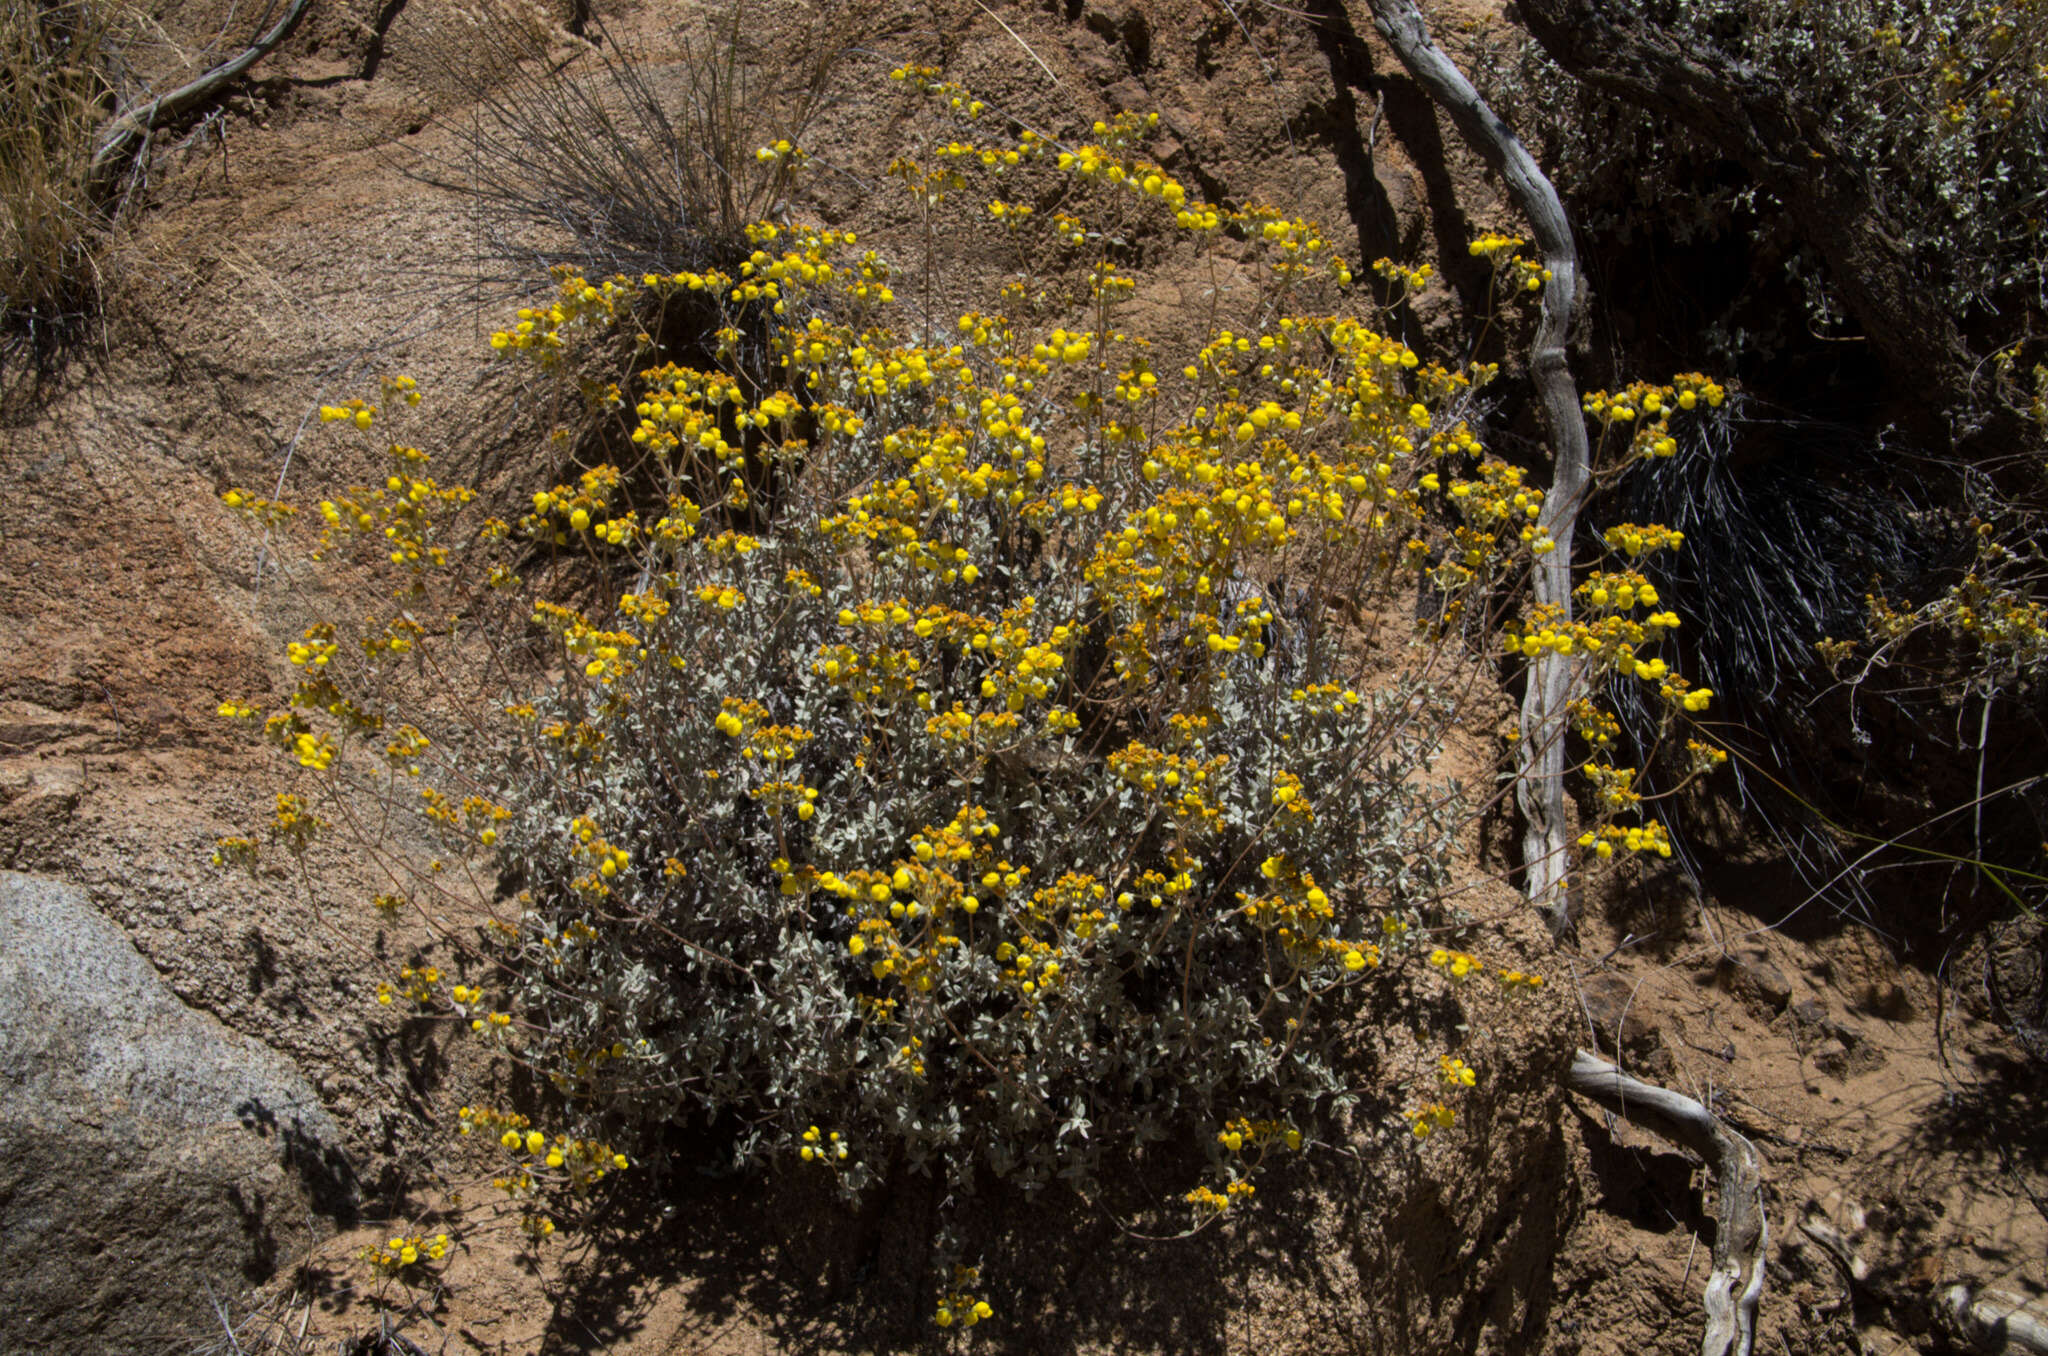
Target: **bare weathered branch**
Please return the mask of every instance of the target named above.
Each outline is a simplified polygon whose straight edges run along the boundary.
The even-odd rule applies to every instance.
[[[1532,585],[1536,603],[1556,610],[1557,621],[1570,618],[1573,544],[1578,515],[1591,483],[1589,446],[1579,396],[1567,363],[1566,344],[1577,299],[1580,260],[1559,195],[1526,149],[1434,42],[1414,0],[1369,0],[1375,24],[1410,73],[1446,111],[1463,138],[1502,178],[1514,202],[1528,220],[1550,277],[1543,291],[1541,316],[1529,360],[1553,446],[1554,470],[1538,523],[1556,547],[1536,560]],[[1575,660],[1548,651],[1532,661],[1522,708],[1515,797],[1524,819],[1525,890],[1558,935],[1570,921],[1564,788],[1565,723],[1577,678]]]
[[[205,104],[280,44],[298,24],[312,0],[294,0],[278,22],[239,55],[214,67],[187,84],[117,115],[101,132],[88,174],[88,187],[96,201],[103,202],[113,196],[115,185],[141,148],[150,130]]]
[[[1566,1087],[1686,1148],[1705,1161],[1714,1173],[1717,1192],[1716,1233],[1704,1298],[1707,1320],[1701,1356],[1750,1356],[1754,1342],[1756,1313],[1764,1282],[1764,1257],[1768,1244],[1768,1224],[1761,1188],[1761,1158],[1753,1144],[1694,1099],[1631,1077],[1612,1064],[1582,1050],[1576,1053],[1566,1079]]]
[[[1996,1290],[1976,1290],[1961,1284],[1951,1287],[1943,1297],[1955,1321],[1963,1328],[1965,1336],[1980,1350],[1999,1356],[2048,1356],[2048,1317],[2044,1317],[2042,1303],[2014,1293]]]

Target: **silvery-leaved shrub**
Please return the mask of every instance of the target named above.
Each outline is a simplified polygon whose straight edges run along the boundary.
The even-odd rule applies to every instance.
[[[1437,897],[1470,806],[1460,787],[1429,777],[1464,672],[1444,643],[1409,635],[1417,577],[1435,570],[1450,608],[1497,571],[1528,515],[1500,542],[1450,560],[1417,479],[1446,463],[1478,474],[1448,492],[1500,501],[1504,467],[1477,471],[1473,433],[1450,414],[1470,385],[1355,320],[1291,316],[1172,358],[1117,328],[1117,303],[1133,280],[1103,265],[1081,323],[1036,327],[1014,297],[923,344],[893,332],[879,264],[833,233],[760,229],[750,270],[562,286],[567,306],[509,347],[574,326],[578,305],[631,315],[671,291],[718,291],[736,309],[775,299],[808,317],[779,334],[768,385],[737,371],[650,367],[615,402],[631,468],[601,467],[543,491],[512,536],[596,554],[618,602],[535,610],[570,659],[569,678],[520,708],[523,736],[490,762],[483,794],[512,813],[497,826],[497,856],[524,903],[504,1004],[537,1023],[522,1048],[571,1094],[630,1124],[730,1116],[743,1160],[797,1153],[855,1192],[891,1169],[1091,1185],[1104,1159],[1245,1118],[1303,1126],[1344,1089],[1328,1045],[1385,954]],[[1328,298],[1338,263],[1311,227],[1270,214],[1251,219],[1255,238],[1298,237],[1273,260],[1296,302]],[[1336,604],[1379,590],[1398,607],[1392,656],[1373,656]],[[1169,180],[1137,164],[1129,181],[1164,216]]]
[[[365,617],[312,625],[287,656],[305,677],[281,710],[230,701],[302,769],[271,834],[297,850],[326,828],[321,795],[373,837],[360,797],[425,825],[439,856],[378,855],[407,881],[382,906],[491,910],[481,947],[455,967],[407,966],[379,997],[462,1022],[548,1080],[553,1138],[511,1111],[464,1108],[516,1160],[498,1184],[526,1201],[594,1182],[674,1125],[717,1123],[735,1160],[825,1174],[849,1195],[907,1170],[950,1185],[1093,1186],[1133,1155],[1207,1153],[1185,1196],[1197,1222],[1230,1210],[1263,1152],[1312,1139],[1371,1074],[1342,1048],[1386,970],[1413,957],[1455,982],[1541,983],[1465,953],[1450,871],[1484,798],[1434,769],[1451,727],[1494,688],[1472,645],[1499,630],[1501,588],[1550,545],[1522,472],[1487,455],[1467,414],[1491,368],[1443,369],[1354,311],[1353,274],[1316,225],[1268,208],[1203,205],[1139,151],[1150,121],[1126,115],[1075,147],[1028,134],[949,141],[893,169],[931,230],[983,230],[1083,281],[1066,304],[1019,276],[938,328],[898,296],[893,265],[851,232],[761,224],[732,268],[593,278],[561,270],[550,302],[523,310],[491,347],[584,410],[566,465],[477,526],[473,492],[434,480],[425,452],[391,433],[387,480],[320,505],[323,554],[359,550],[383,598]],[[1577,647],[1697,711],[1706,697],[1637,653],[1676,622],[1636,574],[1595,575],[1580,622],[1530,614],[1506,636],[1515,657]],[[1144,231],[1259,279],[1180,346],[1148,340],[1125,319],[1138,278],[1121,242]],[[1653,456],[1670,413],[1720,391],[1693,379],[1588,406]],[[421,395],[405,378],[324,413],[343,436],[379,438]],[[1451,1125],[1476,1071],[1448,1052],[1403,1127],[1421,1137]],[[1634,809],[1625,769],[1606,777],[1596,856],[1658,848],[1660,834],[1607,822]],[[676,310],[719,317],[678,363],[653,337]],[[975,126],[981,105],[928,70],[898,75]],[[291,510],[236,490],[230,506],[277,527]],[[1634,527],[1616,552],[1660,549],[1669,533]],[[1516,241],[1483,248],[1513,275]],[[222,859],[253,858],[255,839],[232,839]],[[1381,262],[1397,288],[1429,276]]]

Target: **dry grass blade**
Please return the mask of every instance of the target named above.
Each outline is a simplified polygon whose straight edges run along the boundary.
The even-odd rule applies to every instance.
[[[182,1349],[190,1356],[310,1356],[319,1344],[306,1338],[307,1319],[314,1301],[310,1295],[297,1288],[281,1291],[243,1311],[243,1300],[224,1300],[207,1285],[205,1295],[215,1315],[218,1330]]]
[[[160,97],[137,97],[125,70],[122,47],[152,22],[120,0],[10,0],[0,11],[0,397],[15,391],[9,376],[26,373],[31,391],[53,373],[58,362],[99,313],[104,280],[102,260],[110,229],[144,178],[137,159],[145,153],[151,129],[202,107],[278,45],[306,12],[311,0],[294,0],[272,27],[234,57]]]
[[[98,133],[86,185],[89,198],[96,204],[104,204],[116,197],[116,189],[146,146],[152,129],[202,107],[257,63],[289,35],[306,13],[311,0],[292,0],[289,7],[273,26],[235,56],[171,91],[126,107]]]

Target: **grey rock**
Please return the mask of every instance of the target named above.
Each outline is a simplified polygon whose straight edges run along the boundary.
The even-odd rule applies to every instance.
[[[0,1307],[11,1348],[44,1352],[160,1349],[200,1330],[211,1318],[208,1292],[225,1298],[267,1278],[298,1247],[353,1215],[354,1186],[335,1123],[293,1064],[278,1052],[181,1003],[122,933],[75,888],[26,874],[0,871]]]

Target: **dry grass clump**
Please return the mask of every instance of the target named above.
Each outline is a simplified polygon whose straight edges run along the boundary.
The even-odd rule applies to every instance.
[[[800,141],[820,110],[852,26],[835,7],[826,7],[803,48],[767,50],[755,35],[747,5],[735,5],[706,25],[678,26],[664,34],[618,37],[593,18],[585,35],[564,34],[521,5],[501,3],[454,15],[441,33],[442,65],[466,97],[457,155],[426,168],[422,177],[471,201],[477,210],[484,254],[511,276],[530,278],[560,264],[598,275],[727,266],[750,253],[745,227],[780,212],[798,161],[760,156],[761,148]],[[478,62],[477,53],[497,54],[497,61]]]
[[[105,217],[93,201],[89,183],[98,128],[112,106],[114,93],[108,72],[119,17],[114,9],[95,0],[14,0],[0,10],[0,379],[21,366],[40,373],[65,342],[75,337],[94,311],[101,284],[100,253],[105,240]]]

